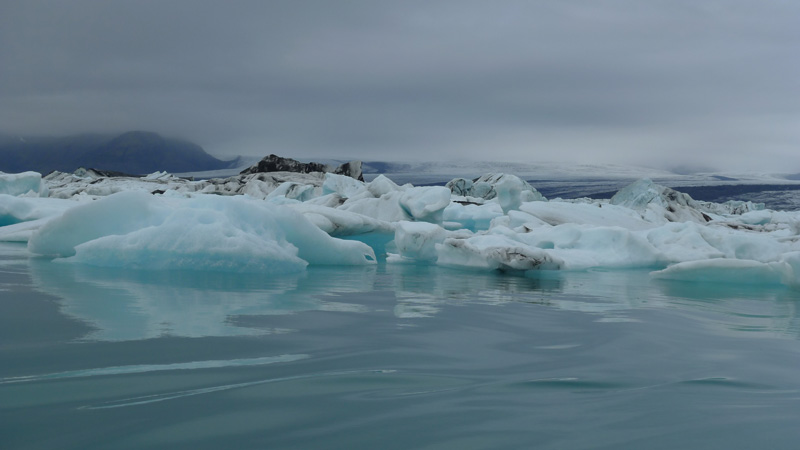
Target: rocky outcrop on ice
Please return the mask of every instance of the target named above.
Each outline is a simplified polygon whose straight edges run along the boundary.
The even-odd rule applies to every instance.
[[[281,172],[312,173],[312,172],[331,173],[347,176],[363,182],[364,180],[362,173],[362,161],[351,161],[338,166],[332,166],[315,162],[305,163],[292,159],[270,154],[255,165],[243,170],[240,174],[244,175],[258,173]]]

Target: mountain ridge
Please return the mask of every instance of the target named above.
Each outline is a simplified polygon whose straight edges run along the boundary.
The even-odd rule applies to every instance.
[[[224,169],[236,165],[240,159],[225,161],[216,158],[206,152],[201,146],[185,140],[165,137],[153,132],[145,131],[130,131],[120,134],[94,134],[90,133],[58,137],[40,136],[36,137],[0,135],[0,171],[11,172],[35,171],[45,174],[56,170],[66,172],[71,172],[81,167],[135,174],[148,174],[156,171],[183,172]]]

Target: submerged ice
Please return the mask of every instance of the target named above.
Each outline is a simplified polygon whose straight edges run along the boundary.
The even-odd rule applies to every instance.
[[[391,264],[432,264],[463,269],[511,271],[533,276],[541,270],[566,270],[650,268],[655,278],[743,283],[782,283],[796,287],[800,268],[800,213],[766,210],[762,205],[749,202],[714,203],[695,201],[690,196],[645,179],[635,182],[607,200],[547,200],[529,183],[511,174],[488,174],[476,179],[454,179],[445,186],[398,185],[382,175],[368,183],[342,173],[252,172],[225,179],[190,181],[159,172],[142,178],[115,178],[87,171],[72,173],[0,175],[0,241],[28,241],[28,251],[66,262],[143,269],[180,269],[274,273],[300,271],[309,264],[372,264],[381,257]]]

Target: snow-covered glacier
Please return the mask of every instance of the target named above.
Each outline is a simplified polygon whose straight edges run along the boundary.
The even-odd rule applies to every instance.
[[[360,265],[384,261],[388,264],[431,264],[469,270],[487,270],[539,276],[545,271],[648,268],[654,278],[742,283],[800,284],[800,212],[767,210],[762,204],[747,202],[712,203],[696,201],[688,195],[643,179],[625,187],[610,199],[547,199],[527,182],[512,174],[488,174],[474,179],[456,178],[445,186],[399,185],[382,175],[369,182],[338,173],[247,172],[230,178],[195,181],[160,172],[146,177],[108,177],[86,170],[70,174],[0,174],[0,241],[26,242],[29,253],[49,257],[59,262],[140,269],[171,269],[250,272],[271,274],[301,271],[309,264]]]

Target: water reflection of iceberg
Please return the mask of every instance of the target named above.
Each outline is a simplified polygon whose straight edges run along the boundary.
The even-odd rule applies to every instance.
[[[728,333],[747,333],[750,337],[757,333],[765,333],[769,335],[779,335],[796,339],[800,337],[800,292],[789,288],[752,285],[734,285],[718,283],[674,282],[655,280],[655,284],[663,297],[668,298],[672,307],[686,308],[706,314],[722,315],[726,320],[715,323],[719,328],[720,322]]]
[[[700,321],[706,312],[714,314],[713,326],[726,333],[759,332],[795,338],[800,337],[800,293],[783,287],[730,285],[715,283],[698,283],[652,280],[647,270],[595,270],[576,272],[546,271],[529,273],[529,277],[472,273],[431,266],[409,265],[386,266],[392,280],[397,302],[393,312],[396,317],[406,319],[433,317],[445,307],[473,303],[502,306],[506,304],[523,302],[543,305],[565,311],[571,311],[594,315],[599,322],[619,322],[636,321],[634,312],[645,309],[663,309],[688,311]]]
[[[268,277],[255,274],[243,274],[166,271],[131,271],[97,268],[32,259],[30,265],[32,279],[38,289],[61,299],[62,312],[92,325],[97,330],[84,338],[94,340],[140,340],[168,335],[186,337],[253,335],[290,330],[246,326],[260,321],[240,320],[248,316],[279,315],[310,311],[369,312],[381,314],[387,310],[382,302],[371,304],[372,295],[385,299],[388,292],[397,303],[387,312],[400,321],[435,317],[446,308],[473,304],[501,306],[510,304],[529,303],[596,316],[599,322],[635,321],[636,311],[644,309],[666,309],[691,312],[699,321],[707,312],[715,316],[708,323],[726,333],[761,332],[799,338],[800,334],[799,292],[781,288],[650,280],[647,271],[603,271],[569,272],[547,271],[527,277],[504,274],[479,273],[422,265],[385,265],[358,267],[311,267],[304,273]]]
[[[527,276],[518,276],[506,274],[488,274],[450,269],[433,266],[405,265],[387,266],[395,281],[394,287],[397,298],[395,315],[401,318],[432,317],[446,304],[455,305],[469,303],[492,305],[503,305],[509,303],[533,303],[565,310],[599,315],[604,320],[624,320],[625,311],[646,307],[665,306],[662,297],[649,281],[647,271],[596,271],[574,272],[549,271],[529,272]]]
[[[500,274],[472,272],[430,265],[398,264],[387,265],[386,269],[392,281],[397,303],[393,311],[396,317],[404,319],[432,317],[446,305],[475,304],[501,305],[510,302],[530,301],[531,297],[539,293],[560,292],[563,284],[559,278],[528,278],[520,276],[511,276]]]
[[[375,267],[349,267],[345,269],[315,270],[313,277],[306,273],[266,277],[250,274],[224,274],[182,271],[135,271],[56,263],[43,260],[31,260],[31,277],[37,289],[60,298],[63,313],[88,323],[97,330],[85,339],[118,341],[154,338],[166,335],[183,337],[228,336],[282,332],[288,330],[269,330],[239,326],[231,319],[237,316],[260,315],[278,315],[313,310],[334,310],[361,311],[360,306],[325,301],[323,297],[327,294],[369,289],[374,280]]]

